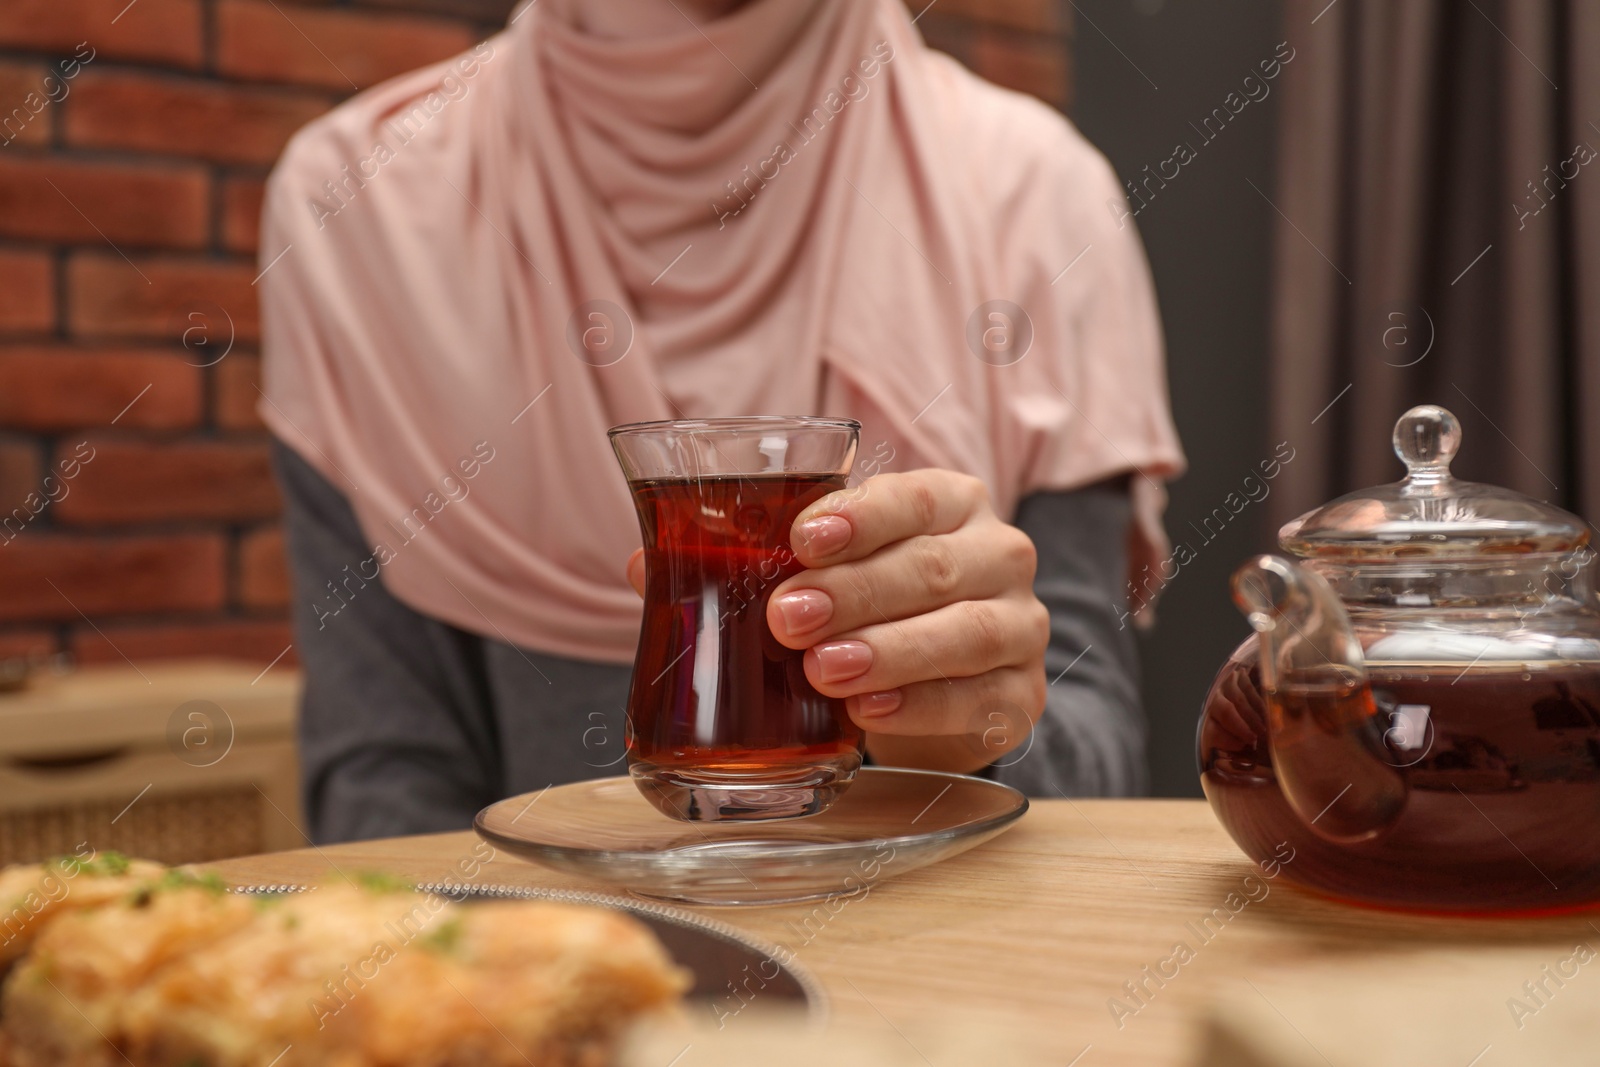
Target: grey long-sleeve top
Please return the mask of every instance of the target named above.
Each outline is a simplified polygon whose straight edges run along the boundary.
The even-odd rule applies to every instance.
[[[546,654],[470,633],[424,615],[394,599],[379,578],[345,595],[337,614],[327,612],[327,584],[370,555],[356,517],[341,493],[289,449],[278,443],[274,459],[284,495],[288,551],[292,568],[296,646],[307,678],[299,730],[304,798],[312,836],[318,843],[468,828],[477,810],[502,797],[578,780],[624,773],[624,720],[630,669]],[[1134,641],[1122,624],[1129,506],[1126,485],[1120,480],[1069,492],[1036,493],[1024,500],[1014,521],[1037,545],[1039,562],[1035,590],[1053,620],[1046,660],[1048,705],[1030,740],[984,772],[1031,795],[1131,795],[1145,789],[1145,725],[1139,702]]]

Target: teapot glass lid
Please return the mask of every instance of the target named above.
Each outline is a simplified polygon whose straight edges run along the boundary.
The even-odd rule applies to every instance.
[[[1303,557],[1351,557],[1404,558],[1422,556],[1450,557],[1565,552],[1586,544],[1590,532],[1586,522],[1569,512],[1505,488],[1455,479],[1448,470],[1461,442],[1460,422],[1449,411],[1430,404],[1408,410],[1397,422],[1393,436],[1394,450],[1409,471],[1401,481],[1354,492],[1313,510],[1283,526],[1278,537],[1284,550]]]

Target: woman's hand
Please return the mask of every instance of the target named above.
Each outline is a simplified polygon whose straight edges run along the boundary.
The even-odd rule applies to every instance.
[[[826,695],[844,699],[851,718],[868,734],[868,748],[878,763],[968,772],[981,768],[1024,742],[1045,703],[1044,653],[1049,639],[1049,613],[1032,592],[1037,552],[1028,536],[994,515],[985,485],[975,478],[938,468],[874,476],[858,486],[823,497],[799,514],[790,533],[796,558],[808,568],[776,586],[768,603],[767,621],[776,639],[791,649],[805,649],[804,669],[813,686]],[[631,583],[643,590],[643,553],[636,553],[627,566]]]
[[[824,695],[844,698],[852,719],[869,734],[868,747],[877,762],[968,772],[982,767],[1023,742],[1045,706],[1044,654],[1050,635],[1048,611],[1033,594],[1036,551],[1028,536],[996,517],[983,482],[945,469],[879,475],[815,502],[797,517],[790,536],[798,559],[808,568],[774,588],[766,616],[774,636],[787,647],[807,650],[803,661],[809,681]]]

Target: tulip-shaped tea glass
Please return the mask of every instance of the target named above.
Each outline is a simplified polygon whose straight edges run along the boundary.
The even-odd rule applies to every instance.
[[[703,821],[774,819],[823,812],[848,787],[861,763],[863,736],[846,713],[843,701],[817,693],[804,674],[802,653],[782,646],[771,633],[765,616],[772,589],[801,569],[789,542],[791,524],[807,505],[846,484],[858,443],[859,424],[852,420],[808,417],[750,417],[637,423],[613,428],[609,437],[631,489],[641,525],[646,572],[643,619],[630,690],[628,764],[635,783],[656,808],[677,819]]]

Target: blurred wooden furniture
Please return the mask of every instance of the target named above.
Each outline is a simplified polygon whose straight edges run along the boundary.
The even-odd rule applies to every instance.
[[[72,852],[83,844],[174,863],[195,862],[301,846],[294,730],[300,678],[294,670],[222,661],[194,661],[114,667],[88,667],[62,674],[42,672],[21,692],[0,694],[0,863],[32,861]]]
[[[1243,1006],[1248,1028],[1271,1016],[1291,1039],[1297,1029],[1317,1044],[1284,1064],[1378,1063],[1339,1057],[1334,1036],[1360,1026],[1380,1046],[1385,1029],[1451,1028],[1463,1013],[1481,1020],[1486,1036],[1464,1030],[1432,1044],[1442,1055],[1392,1061],[1466,1066],[1486,1042],[1495,1048],[1473,1067],[1535,1061],[1556,1043],[1571,1048],[1576,1036],[1527,1041],[1526,1031],[1587,1035],[1575,1050],[1592,1057],[1600,1041],[1600,960],[1588,964],[1517,1030],[1506,1003],[1543,974],[1529,960],[1558,966],[1580,941],[1600,949],[1600,918],[1594,913],[1535,919],[1473,919],[1409,915],[1348,906],[1293,887],[1281,871],[1269,878],[1238,851],[1200,800],[1045,800],[1035,805],[1014,829],[966,854],[878,885],[865,897],[761,908],[696,909],[790,950],[825,982],[838,1023],[871,1028],[914,1046],[919,1065],[966,1067],[975,1060],[947,1057],[931,1035],[954,1020],[1010,1034],[1018,1051],[994,1060],[996,1067],[1028,1062],[1063,1067],[1195,1065],[1200,1060],[1213,1012]],[[462,833],[371,842],[232,860],[217,868],[239,884],[302,882],[338,871],[386,870],[421,881],[449,880],[458,862],[473,855],[474,835]],[[482,867],[478,882],[607,889],[502,855]],[[1366,968],[1352,984],[1368,991],[1365,1006],[1341,1016],[1340,1001],[1319,1001],[1317,968],[1341,961]],[[1444,1015],[1420,991],[1428,975],[1457,971],[1461,960],[1472,960],[1472,975],[1449,990],[1460,1010]],[[1209,1058],[1208,1066],[1281,1061]],[[724,1011],[744,1010],[731,991]]]

